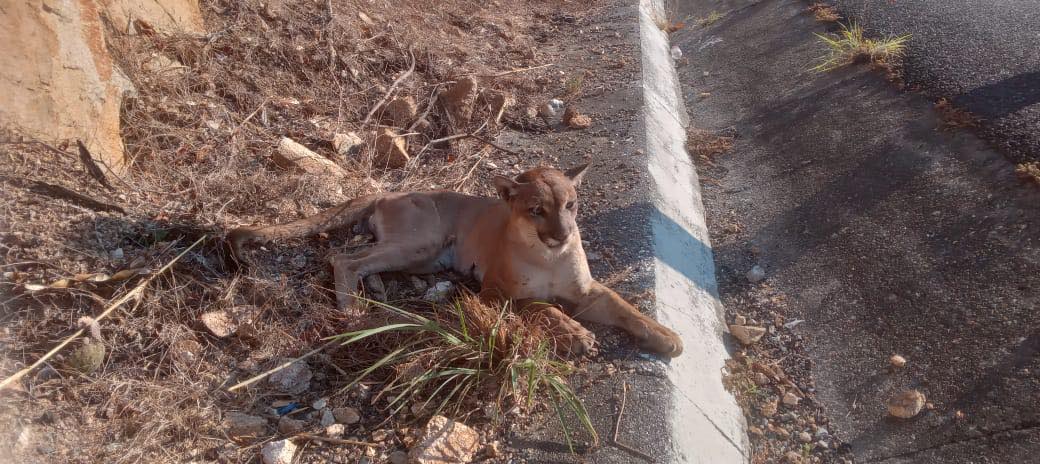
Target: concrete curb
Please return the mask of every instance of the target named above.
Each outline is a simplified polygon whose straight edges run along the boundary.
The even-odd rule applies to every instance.
[[[639,27],[643,96],[642,127],[648,171],[652,180],[651,196],[655,211],[651,219],[654,265],[655,308],[658,320],[680,334],[684,341],[684,354],[671,361],[667,374],[672,388],[672,405],[669,419],[673,462],[692,463],[725,463],[748,462],[750,453],[743,413],[722,383],[721,373],[728,355],[721,337],[725,330],[721,303],[718,298],[713,259],[696,170],[685,148],[688,119],[682,96],[682,89],[671,58],[668,37],[657,25],[666,16],[662,0],[639,0]]]

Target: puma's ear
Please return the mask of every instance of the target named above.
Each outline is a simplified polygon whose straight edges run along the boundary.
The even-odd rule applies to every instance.
[[[575,188],[579,186],[585,173],[591,164],[591,162],[568,169],[565,174],[575,184]]]
[[[517,194],[518,186],[519,184],[513,180],[503,176],[496,176],[493,181],[497,192],[502,199],[508,202]]]

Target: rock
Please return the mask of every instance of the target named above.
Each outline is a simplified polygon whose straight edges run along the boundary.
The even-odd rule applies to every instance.
[[[408,454],[403,451],[395,451],[389,454],[389,462],[392,464],[408,464]]]
[[[759,265],[755,265],[746,273],[746,277],[748,281],[752,283],[756,283],[760,282],[764,280],[766,276],[764,268]]]
[[[228,431],[229,435],[234,437],[245,436],[261,436],[267,434],[267,420],[262,417],[236,412],[229,412],[224,419],[224,424]]]
[[[814,434],[816,439],[824,439],[829,437],[830,435],[828,429],[827,429],[823,427],[819,427]]]
[[[311,407],[316,410],[321,410],[327,407],[327,399],[323,398],[318,398],[320,399],[313,401]]]
[[[501,124],[501,119],[507,109],[515,104],[515,98],[510,94],[499,91],[490,91],[488,96],[485,97],[491,109],[492,121],[496,124]]]
[[[312,372],[304,361],[295,361],[287,367],[271,375],[268,380],[276,389],[283,393],[291,395],[297,395],[308,390],[310,386],[310,381],[313,376]]]
[[[332,410],[333,415],[336,422],[347,424],[354,424],[360,421],[360,415],[357,409],[350,407],[342,407],[340,408],[336,408]]]
[[[414,97],[408,96],[395,98],[385,105],[383,109],[383,121],[396,127],[404,128],[416,118],[417,112],[417,106]]]
[[[133,86],[109,54],[107,24],[124,31],[131,18],[147,22],[160,32],[181,31],[191,33],[205,32],[198,0],[141,1],[127,0],[83,0],[74,2],[5,2],[0,14],[0,43],[4,43],[4,53],[0,54],[0,89],[0,121],[17,128],[25,135],[48,141],[81,139],[98,164],[120,172],[124,167],[124,147],[120,133],[120,113],[123,95],[133,90]]]
[[[897,354],[893,354],[889,359],[891,365],[897,368],[901,368],[906,365],[907,361],[903,356]]]
[[[330,437],[339,438],[343,436],[346,432],[346,428],[344,424],[335,423],[325,426],[325,434]]]
[[[320,410],[320,417],[319,422],[321,426],[326,427],[335,423],[336,421],[334,416],[331,410],[327,408]]]
[[[677,45],[673,45],[670,50],[670,55],[673,60],[680,60],[682,57],[682,51]]]
[[[404,138],[398,135],[392,130],[388,128],[383,128],[376,137],[375,146],[375,156],[373,159],[374,167],[384,169],[394,169],[403,167],[410,159],[407,149],[407,144]]]
[[[426,301],[438,303],[439,302],[443,302],[447,300],[453,291],[454,287],[452,282],[448,281],[442,281],[436,283],[433,287],[429,288],[424,295],[423,299]]]
[[[203,324],[212,334],[222,338],[230,335],[235,331],[236,327],[233,317],[226,311],[221,310],[219,311],[212,311],[204,313],[200,316],[200,320]]]
[[[907,419],[916,416],[925,407],[926,399],[924,394],[916,390],[906,390],[896,395],[889,400],[887,404],[887,408],[890,415],[901,418]]]
[[[764,374],[760,372],[756,372],[754,377],[754,381],[757,385],[762,386],[770,384],[770,379]]]
[[[344,170],[334,162],[316,153],[287,137],[283,137],[280,141],[277,149],[273,155],[274,162],[283,168],[296,170],[317,175],[324,175],[341,176],[345,174]]]
[[[577,129],[582,129],[590,127],[592,122],[590,117],[580,113],[572,107],[567,107],[562,118],[563,122],[569,127]]]
[[[776,400],[772,400],[766,402],[759,406],[759,410],[761,414],[765,417],[770,417],[774,416],[777,412],[778,408],[778,403]]]
[[[282,416],[279,420],[277,426],[280,433],[284,435],[294,435],[303,431],[306,426],[306,422],[302,420],[293,419],[288,416]]]
[[[751,426],[747,429],[749,433],[756,436],[760,436],[764,435],[764,433],[761,428],[755,426]]]
[[[766,329],[760,327],[736,325],[729,325],[730,332],[742,345],[750,345],[756,343],[763,337],[766,332]]]
[[[747,319],[745,316],[741,315],[736,315],[734,318],[734,324],[737,325],[746,325],[747,323]]]
[[[791,392],[786,392],[784,395],[782,400],[785,405],[790,406],[797,406],[801,400],[801,398]]]
[[[807,443],[811,442],[813,438],[812,437],[808,432],[804,431],[803,431],[799,433],[798,437],[799,441],[804,442],[802,443]]]
[[[389,437],[389,433],[385,430],[375,430],[371,435],[371,440],[374,442],[383,442]]]
[[[823,440],[820,440],[816,442],[816,444],[817,446],[823,449],[827,449],[829,448],[829,444],[827,441]]]
[[[787,451],[784,456],[787,463],[792,464],[803,464],[804,461],[802,455],[795,451]]]
[[[495,440],[486,445],[484,448],[484,453],[487,457],[492,458],[498,457],[502,454],[501,445],[501,441]]]
[[[94,372],[101,367],[105,357],[106,351],[105,345],[100,341],[88,337],[82,339],[81,345],[73,350],[67,358],[67,366],[83,374],[89,374]]]
[[[410,461],[414,464],[432,464],[469,463],[479,448],[479,436],[476,431],[463,424],[438,415],[431,418],[427,424],[420,438],[409,453]]]
[[[465,126],[470,120],[478,94],[478,83],[475,77],[471,76],[463,76],[441,93],[439,99],[442,103],[451,123],[457,127]]]
[[[179,61],[171,58],[163,54],[154,52],[142,62],[142,68],[148,72],[160,78],[167,78],[184,74],[188,68]]]
[[[288,439],[270,442],[264,445],[261,452],[263,464],[292,464],[297,446]]]
[[[120,261],[124,259],[125,255],[124,250],[121,248],[116,248],[109,253],[112,260],[116,261]]]
[[[354,155],[359,152],[363,144],[363,141],[359,135],[354,132],[349,132],[346,134],[342,134],[338,133],[333,136],[333,145],[339,155],[346,157]]]

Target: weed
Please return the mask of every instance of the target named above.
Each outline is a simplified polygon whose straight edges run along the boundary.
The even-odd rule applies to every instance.
[[[702,27],[706,27],[711,25],[715,23],[725,16],[717,11],[712,11],[707,17],[701,18],[697,20],[698,24]]]
[[[809,6],[809,11],[813,13],[816,20],[823,22],[835,22],[839,20],[840,16],[833,6],[823,3],[818,2]]]
[[[889,65],[903,55],[905,51],[906,42],[910,39],[910,35],[905,35],[880,39],[869,39],[864,37],[863,28],[853,22],[851,25],[843,25],[837,37],[830,37],[819,34],[814,34],[828,47],[828,55],[822,58],[823,62],[812,68],[813,71],[822,72],[830,71],[849,64],[858,63],[871,63],[885,65]]]
[[[577,96],[580,94],[584,81],[584,74],[579,73],[571,76],[566,80],[564,85],[565,91],[565,96],[572,98]]]
[[[941,124],[944,129],[965,128],[972,128],[978,126],[978,119],[966,110],[956,107],[947,98],[941,98],[935,103],[934,107],[940,118]]]
[[[1033,161],[1035,162],[1027,162],[1017,165],[1016,172],[1025,179],[1031,180],[1040,186],[1040,162]]]
[[[570,364],[556,357],[550,330],[536,318],[522,317],[511,312],[508,302],[497,309],[484,304],[473,294],[465,294],[449,307],[435,308],[430,317],[377,302],[371,303],[389,312],[398,321],[331,337],[347,346],[377,335],[381,337],[396,334],[402,337],[391,344],[394,348],[363,369],[345,390],[381,369],[389,369],[393,371],[376,398],[386,397],[388,411],[393,414],[410,405],[410,409],[437,414],[444,412],[459,414],[480,399],[494,401],[499,412],[517,408],[531,410],[539,397],[545,397],[561,423],[568,446],[573,450],[572,438],[563,414],[569,410],[597,443],[598,437],[585,407],[565,379],[574,369]]]

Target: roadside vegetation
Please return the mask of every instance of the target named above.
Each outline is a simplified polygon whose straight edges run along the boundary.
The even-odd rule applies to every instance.
[[[904,55],[906,44],[910,40],[910,35],[905,35],[875,39],[865,37],[862,27],[855,23],[841,24],[841,30],[835,35],[827,35],[815,34],[826,47],[826,53],[812,70],[818,72],[825,72],[840,68],[848,65],[866,63],[887,67],[894,65]]]

